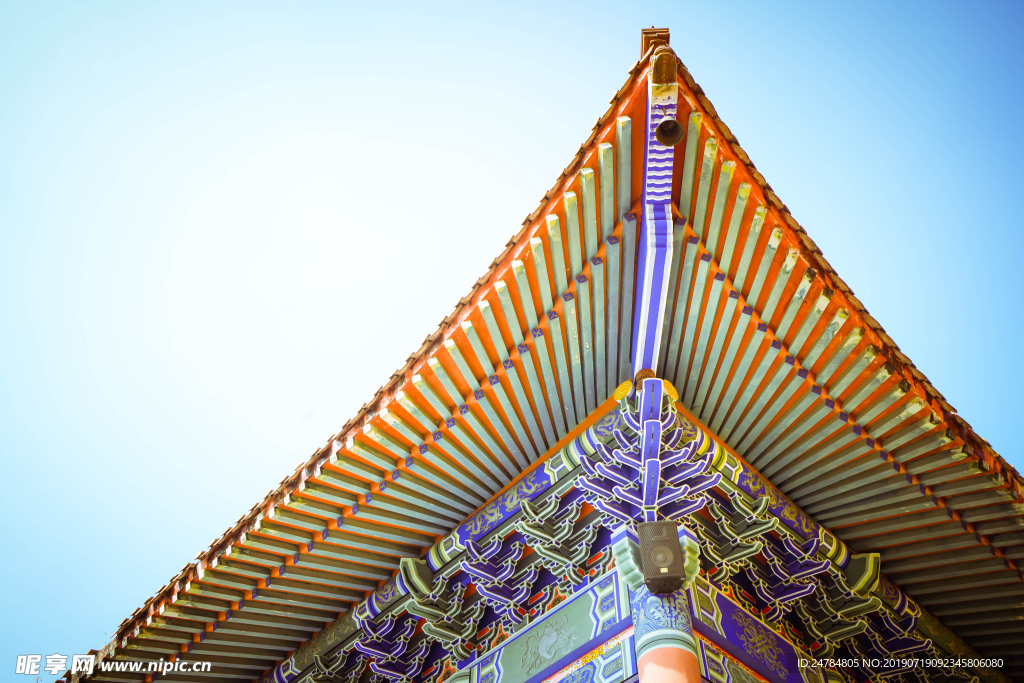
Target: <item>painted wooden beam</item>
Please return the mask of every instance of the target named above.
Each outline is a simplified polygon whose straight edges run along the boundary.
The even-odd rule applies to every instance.
[[[613,392],[609,384],[607,374],[608,365],[607,350],[607,340],[608,340],[606,315],[608,308],[606,304],[605,284],[606,280],[604,261],[600,257],[595,257],[590,260],[591,276],[591,309],[593,313],[593,352],[594,382],[598,405]]]
[[[575,412],[575,424],[581,423],[586,417],[589,412],[586,404],[582,352],[580,343],[579,326],[576,297],[572,292],[566,292],[562,297],[564,329],[569,368],[572,385],[573,405]]]
[[[731,275],[731,267],[735,254],[736,246],[740,232],[750,192],[750,183],[740,183],[734,200],[729,223],[723,241],[721,256],[718,261],[721,271],[727,275]]]
[[[674,307],[668,339],[668,346],[663,373],[674,380],[678,379],[680,350],[683,339],[683,328],[686,318],[686,307],[688,298],[693,285],[693,279],[695,272],[695,264],[699,254],[699,240],[694,236],[690,236],[683,244],[675,260],[679,263],[678,284],[678,292],[673,299]]]
[[[615,193],[614,152],[613,145],[609,143],[601,143],[597,149],[598,161],[599,208],[600,224],[600,240],[605,243],[614,230],[618,215],[615,205]]]
[[[531,405],[519,374],[513,361],[509,360],[502,363],[517,403],[530,425],[531,433],[535,434],[538,450],[542,452],[556,444],[557,439],[546,401],[544,392],[541,387],[535,364],[526,345],[521,345],[519,351],[521,360],[536,410],[531,409]],[[539,437],[542,431],[543,438]]]
[[[705,142],[703,152],[697,190],[694,202],[693,230],[702,241],[706,243],[707,235],[705,228],[708,201],[718,152],[718,140],[714,137],[708,137]]]
[[[635,216],[628,214],[623,218],[622,225],[620,295],[619,319],[620,323],[618,348],[619,364],[618,377],[622,380],[633,378],[632,368],[633,330],[636,272],[635,267],[637,252],[637,228]]]
[[[576,297],[579,331],[580,357],[583,380],[585,407],[585,414],[589,415],[597,406],[597,391],[595,385],[597,375],[594,354],[594,326],[592,314],[591,282],[588,277],[581,275],[576,277]]]
[[[613,236],[607,239],[605,255],[606,299],[605,310],[606,314],[607,334],[606,338],[607,348],[606,396],[611,395],[615,388],[620,382],[619,342],[621,325],[619,316],[620,306],[620,259],[621,251],[619,239]]]
[[[694,111],[688,115],[683,166],[680,184],[680,194],[679,211],[686,221],[691,221],[692,198],[694,191],[694,178],[701,125],[701,113]]]
[[[566,245],[569,261],[569,279],[574,278],[583,271],[583,252],[577,196],[575,192],[569,191],[563,195],[563,205],[566,239]]]
[[[565,407],[571,405],[571,402],[564,404],[559,394],[559,385],[555,378],[550,359],[551,350],[548,335],[540,328],[536,328],[531,333],[538,353],[529,355],[530,363],[526,363],[526,351],[524,351],[524,365],[526,365],[531,388],[536,396],[540,396],[537,368],[539,367],[541,377],[543,377],[544,396],[546,396],[556,434],[559,439],[568,432],[568,424],[565,418]]]
[[[676,306],[677,292],[679,288],[680,272],[682,268],[684,249],[684,241],[687,231],[685,221],[673,221],[672,232],[672,257],[669,271],[667,301],[667,310],[665,316],[665,322],[662,328],[662,336],[659,347],[660,351],[657,370],[659,376],[672,377],[667,370],[674,327],[674,313]]]
[[[555,295],[560,296],[568,289],[567,276],[567,266],[560,223],[557,215],[551,214],[545,218],[547,241],[551,256],[551,265],[555,286]]]
[[[619,116],[616,121],[615,143],[617,180],[616,189],[617,198],[616,217],[618,221],[624,221],[626,214],[630,213],[632,205],[631,194],[631,119],[626,116]]]
[[[532,258],[535,275],[538,285],[542,309],[545,313],[553,308],[553,302],[550,283],[549,273],[544,252],[543,241],[539,238],[534,237],[529,240],[529,245]]]
[[[716,319],[719,306],[722,300],[724,280],[725,276],[721,273],[715,273],[711,278],[708,295],[698,330],[693,362],[690,364],[685,382],[679,388],[683,390],[683,403],[692,409],[695,403],[700,375],[703,369],[703,362],[707,354],[708,344],[713,332],[713,324]]]
[[[676,57],[669,47],[663,46],[656,50],[649,75],[645,138],[645,155],[642,221],[637,259],[637,288],[634,296],[633,339],[631,375],[644,369],[655,370],[658,362],[668,294],[668,281],[672,257],[672,242],[673,220],[671,204],[674,149],[663,144],[656,138],[656,129],[663,120],[676,118],[678,87],[675,77]]]
[[[509,351],[502,335],[495,315],[490,303],[485,300],[480,303],[478,310],[484,320],[488,335],[496,351],[499,363],[505,361],[509,356]]]
[[[551,350],[554,356],[561,398],[561,406],[567,425],[570,429],[579,423],[581,416],[577,415],[577,411],[571,379],[571,372],[565,344],[560,316],[554,311],[550,311],[547,315],[549,324],[548,331]],[[541,363],[548,359],[541,357]],[[564,296],[572,294],[567,292]]]
[[[595,173],[591,168],[583,168],[579,173],[580,197],[582,212],[582,227],[584,246],[583,261],[585,262],[597,255],[599,238],[597,210],[597,193]]]
[[[713,380],[718,378],[723,367],[721,360],[726,343],[741,307],[738,302],[739,293],[731,289],[719,306],[722,311],[721,319],[717,326],[708,354],[705,368],[701,375],[700,381],[692,401],[693,410],[694,414],[701,414],[711,388]]]
[[[509,290],[504,280],[499,280],[495,283],[494,290],[498,297],[501,306],[501,310],[511,334],[515,344],[521,344],[524,339],[523,330],[515,310]]]

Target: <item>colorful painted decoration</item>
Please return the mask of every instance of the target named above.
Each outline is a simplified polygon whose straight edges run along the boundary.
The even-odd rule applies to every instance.
[[[852,555],[834,536],[816,528],[807,535],[778,515],[788,509],[769,495],[752,496],[745,485],[749,472],[676,409],[674,389],[661,379],[651,378],[620,388],[618,406],[500,498],[500,513],[479,527],[464,525],[435,545],[424,559],[403,558],[398,575],[355,610],[356,632],[301,675],[281,671],[280,681],[355,681],[362,672],[379,682],[417,678],[434,683],[539,681],[561,666],[560,680],[596,680],[613,683],[636,671],[638,657],[662,647],[684,648],[700,662],[702,676],[740,679],[745,668],[770,679],[820,682],[838,680],[834,671],[795,664],[809,656],[889,658],[935,653],[935,644],[917,634],[918,610],[905,596],[880,581],[877,555]],[[667,596],[651,596],[644,587],[631,520],[653,518],[678,520],[681,547],[688,560],[685,588]],[[594,649],[628,627],[634,629],[621,645],[622,655],[601,668],[584,663],[569,672],[566,665],[585,648]],[[592,626],[580,631],[578,615],[585,603]],[[912,672],[897,668],[882,675],[886,680]],[[618,604],[614,617],[599,616]]]
[[[423,633],[443,644],[459,662],[470,655],[468,644],[476,634],[478,623],[486,606],[482,601],[464,609],[465,585],[432,573],[425,560],[415,560],[404,557],[400,565],[399,582],[401,588],[411,599],[405,610],[423,620]]]
[[[626,396],[620,404],[618,425],[613,429],[614,447],[598,443],[595,456],[580,457],[584,472],[577,483],[590,503],[610,516],[627,523],[660,519],[680,519],[704,507],[707,499],[704,493],[716,485],[722,476],[717,473],[706,474],[714,457],[714,445],[684,425],[669,396],[661,379],[644,379],[635,401]]]
[[[516,573],[518,562],[523,553],[524,544],[518,541],[505,543],[500,537],[493,537],[487,544],[481,544],[471,541],[466,543],[467,557],[461,564],[462,569],[473,581],[484,602],[499,612],[513,625],[517,625],[523,620],[520,605],[525,604],[539,575],[538,568],[534,565],[522,572]]]
[[[583,567],[590,556],[591,547],[599,531],[597,525],[585,525],[578,529],[576,524],[583,502],[582,498],[569,503],[567,498],[549,498],[544,505],[524,502],[520,507],[524,517],[515,523],[516,528],[524,537],[529,544],[543,559],[543,567],[556,576],[563,575],[571,583],[579,584],[585,575]]]

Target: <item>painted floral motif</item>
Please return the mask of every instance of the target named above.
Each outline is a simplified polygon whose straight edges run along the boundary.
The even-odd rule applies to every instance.
[[[611,411],[596,422],[592,428],[594,434],[600,441],[608,441],[613,437],[614,429],[618,425],[619,414],[615,411]]]
[[[638,640],[643,636],[654,631],[664,629],[673,629],[692,634],[692,628],[689,604],[685,591],[680,590],[666,595],[652,595],[645,586],[640,586],[638,590],[633,594],[631,602],[634,617],[635,635]]]
[[[512,514],[518,510],[521,503],[530,499],[550,484],[548,479],[542,468],[538,468],[467,521],[459,529],[459,536],[465,540],[470,540],[478,538],[490,531]]]
[[[568,624],[568,620],[566,614],[559,617],[553,617],[535,627],[535,632],[527,636],[526,645],[527,649],[522,658],[522,665],[524,672],[533,673],[540,670],[560,657],[568,654],[572,648],[572,644],[576,638],[576,630]]]
[[[310,641],[308,646],[300,649],[294,657],[294,661],[302,670],[313,662],[314,656],[320,655],[334,647],[356,630],[357,626],[351,612],[333,622],[316,634]]]
[[[593,683],[597,674],[597,663],[593,661],[573,672],[562,680],[566,683]]]
[[[397,592],[397,586],[395,580],[392,578],[385,583],[379,590],[377,594],[377,599],[382,607],[388,605],[395,599]]]
[[[758,476],[745,468],[741,480],[741,485],[754,497],[768,497],[770,501],[769,508],[784,520],[793,523],[807,538],[817,533],[817,525],[802,511],[792,502],[783,496],[774,486],[768,485]]]
[[[745,613],[737,612],[732,615],[740,630],[738,636],[746,652],[761,661],[774,673],[782,679],[786,678],[786,670],[783,660],[783,651],[777,638],[764,626]]]
[[[682,434],[681,439],[681,443],[686,443],[698,439],[698,429],[692,422],[681,414],[678,416],[678,425]]]
[[[611,612],[615,607],[615,593],[608,593],[601,598],[598,604],[598,609],[599,613],[604,614]]]
[[[883,599],[890,605],[895,605],[899,603],[902,596],[896,586],[886,579],[883,578],[879,583],[879,585]]]
[[[485,658],[480,662],[479,669],[480,674],[479,683],[495,683],[497,676],[497,672],[492,666],[497,658],[497,653],[495,652]]]

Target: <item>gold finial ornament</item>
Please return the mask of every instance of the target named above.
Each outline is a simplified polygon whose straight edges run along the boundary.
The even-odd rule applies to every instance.
[[[628,396],[632,389],[633,385],[629,380],[627,380],[617,386],[613,393],[613,398],[617,401],[621,401]]]
[[[663,379],[662,381],[665,392],[668,396],[672,399],[673,403],[678,402],[679,398],[677,391],[673,385],[666,379]]]

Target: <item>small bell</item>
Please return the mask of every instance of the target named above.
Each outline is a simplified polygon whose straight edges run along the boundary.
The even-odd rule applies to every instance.
[[[655,136],[659,143],[668,147],[672,147],[680,143],[684,136],[684,128],[674,117],[665,117],[656,127],[655,132]]]

